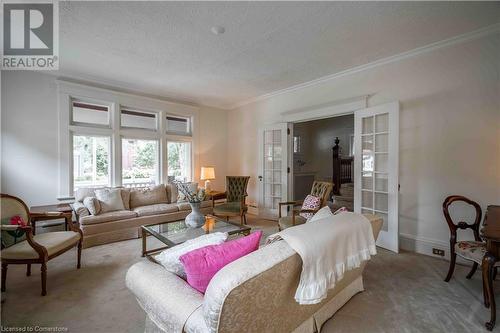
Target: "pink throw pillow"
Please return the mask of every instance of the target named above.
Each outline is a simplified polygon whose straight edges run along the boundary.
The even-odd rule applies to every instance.
[[[303,202],[302,209],[312,210],[316,210],[320,208],[321,200],[320,198],[315,196],[309,195],[307,195],[307,196]],[[315,214],[311,212],[304,212],[299,214],[301,216],[307,219],[308,220]]]
[[[221,269],[228,264],[258,249],[262,231],[257,231],[247,236],[233,240],[217,245],[211,245],[191,251],[183,255],[178,259],[183,263],[187,278],[187,282],[195,289],[205,294],[207,286],[214,275]]]

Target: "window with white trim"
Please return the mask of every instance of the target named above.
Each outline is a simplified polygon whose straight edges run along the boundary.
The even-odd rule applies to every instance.
[[[158,140],[154,140],[132,139],[122,138],[121,152],[122,158],[122,185],[128,187],[143,187],[158,184],[159,178]]]
[[[194,120],[198,113],[198,108],[130,94],[114,92],[110,90],[58,81],[59,135],[59,176],[59,199],[70,199],[74,190],[84,187],[124,186],[129,187],[140,187],[167,182],[173,179],[184,181],[192,181],[195,162],[194,143],[197,138],[193,129]]]
[[[89,187],[110,186],[110,136],[80,135],[74,134],[72,138],[73,146],[73,186],[75,190],[82,187]]]

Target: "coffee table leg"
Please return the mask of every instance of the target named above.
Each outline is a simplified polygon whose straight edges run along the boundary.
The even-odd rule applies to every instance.
[[[142,237],[142,257],[145,257],[146,251],[146,239],[147,235],[145,230],[142,228],[141,227]]]

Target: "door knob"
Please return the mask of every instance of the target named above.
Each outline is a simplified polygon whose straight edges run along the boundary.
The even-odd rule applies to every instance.
[[[258,176],[260,182],[261,180],[262,182],[263,178],[262,176]]]

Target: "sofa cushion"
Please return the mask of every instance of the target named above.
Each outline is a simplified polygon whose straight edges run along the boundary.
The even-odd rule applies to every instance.
[[[178,207],[179,211],[184,211],[191,210],[191,207],[189,203],[187,202],[179,202],[176,204]],[[211,201],[202,201],[200,205],[200,208],[204,208],[211,207],[212,203]]]
[[[34,236],[34,241],[46,248],[49,256],[58,252],[72,245],[76,245],[80,239],[80,234],[73,231],[60,231],[58,232],[51,232],[39,234]],[[30,246],[27,240],[25,240],[7,248],[2,250],[2,259],[35,259],[39,257],[38,253]]]
[[[137,207],[132,210],[137,213],[138,216],[145,216],[162,214],[169,213],[177,212],[179,210],[176,204],[168,204],[162,203],[164,204],[156,204],[144,206]]]
[[[133,211],[119,210],[120,211],[115,211],[103,213],[95,216],[92,215],[80,217],[80,222],[82,225],[86,225],[107,222],[111,221],[122,220],[137,217],[137,213]]]
[[[178,190],[176,184],[170,183],[165,185],[168,199],[169,201],[169,203],[175,203],[177,202],[178,194]]]
[[[121,194],[123,202],[125,209],[126,210],[130,210],[130,189],[128,188],[120,187],[121,191]]]
[[[168,203],[167,193],[164,185],[160,183],[160,185],[149,187],[150,188],[132,189],[130,191],[130,209],[133,209],[137,207],[145,206],[164,203]]]

